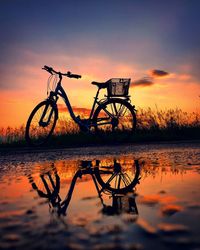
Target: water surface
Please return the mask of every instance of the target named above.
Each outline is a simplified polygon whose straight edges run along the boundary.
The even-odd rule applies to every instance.
[[[200,231],[199,221],[200,213],[200,153],[199,144],[191,144],[138,145],[118,147],[80,148],[74,149],[27,152],[1,152],[0,183],[1,192],[0,197],[0,249],[123,249],[175,249],[183,247],[183,249],[200,249],[199,235]],[[99,199],[97,191],[90,175],[84,176],[76,182],[75,188],[65,216],[58,216],[57,210],[52,208],[47,199],[39,196],[37,191],[32,186],[33,179],[40,188],[41,181],[40,175],[50,171],[53,175],[56,170],[60,180],[60,190],[59,194],[62,200],[66,196],[73,176],[79,168],[81,160],[94,160],[100,159],[102,164],[111,165],[115,159],[128,169],[132,167],[134,160],[138,158],[141,168],[141,178],[134,190],[121,198],[121,208],[116,211],[110,210],[113,200],[111,194],[102,194],[103,202]],[[131,211],[128,202],[131,197],[133,204]]]

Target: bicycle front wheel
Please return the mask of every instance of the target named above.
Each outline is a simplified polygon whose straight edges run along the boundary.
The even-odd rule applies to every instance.
[[[55,127],[58,116],[58,112],[56,104],[48,100],[47,100],[38,104],[33,110],[27,122],[25,136],[25,138],[29,145],[36,146],[40,146],[47,142],[53,131]]]
[[[108,100],[97,108],[94,114],[93,120],[94,126],[96,132],[98,131],[109,132],[120,131],[124,132],[125,131],[134,131],[136,127],[136,115],[134,109],[130,103],[125,100],[117,98],[113,98]]]

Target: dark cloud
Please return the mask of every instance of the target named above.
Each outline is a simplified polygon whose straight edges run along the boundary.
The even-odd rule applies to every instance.
[[[163,70],[154,69],[149,71],[150,76],[147,76],[140,79],[136,80],[131,83],[131,87],[137,86],[141,86],[145,87],[146,86],[150,86],[154,84],[155,82],[154,83],[154,78],[161,77],[163,77],[169,75],[169,73]]]
[[[169,73],[163,70],[154,69],[150,71],[150,75],[153,77],[163,77],[169,75]]]
[[[142,87],[149,86],[153,85],[154,83],[152,78],[150,77],[143,77],[143,78],[136,80],[132,82],[131,83],[131,87],[142,86]]]

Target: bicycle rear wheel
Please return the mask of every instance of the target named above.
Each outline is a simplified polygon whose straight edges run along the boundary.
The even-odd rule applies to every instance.
[[[36,146],[40,146],[47,142],[53,131],[55,127],[58,116],[58,112],[56,104],[48,100],[47,100],[38,104],[33,110],[27,122],[25,136],[25,138],[29,145]]]
[[[95,170],[95,175],[97,179],[97,180],[102,187],[102,190],[106,190],[116,194],[124,194],[128,192],[131,192],[135,186],[139,183],[140,175],[140,169],[138,161],[135,161],[133,165],[131,167],[129,166],[122,165],[118,163],[115,162],[113,166],[104,166],[96,167]]]
[[[125,100],[117,98],[113,98],[108,100],[97,108],[94,114],[93,120],[94,126],[96,132],[100,131],[105,132],[110,132],[119,131],[123,132],[128,131],[134,131],[136,127],[136,115],[134,109],[130,103]]]

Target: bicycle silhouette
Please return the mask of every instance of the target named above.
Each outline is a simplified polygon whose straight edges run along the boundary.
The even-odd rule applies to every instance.
[[[87,174],[91,175],[99,197],[103,206],[102,212],[108,215],[119,214],[122,210],[122,200],[125,194],[132,192],[135,187],[139,182],[140,178],[140,167],[138,162],[136,159],[131,169],[128,173],[123,170],[127,170],[115,160],[113,166],[100,166],[100,161],[96,160],[95,166],[92,165],[92,161],[82,161],[79,170],[77,171],[72,179],[70,187],[66,197],[62,200],[59,194],[60,188],[60,178],[56,169],[54,165],[52,167],[52,171],[49,171],[40,175],[39,180],[34,179],[30,174],[29,179],[33,189],[36,190],[39,196],[48,200],[50,208],[57,211],[58,215],[66,215],[66,211],[68,207],[72,197],[73,192],[77,179]],[[137,207],[135,201],[135,196],[128,196],[128,208],[127,212],[131,213],[138,214]],[[112,206],[108,206],[104,204],[102,197],[102,193],[106,193],[112,197]]]
[[[29,145],[36,146],[40,146],[47,142],[54,130],[58,117],[58,111],[57,102],[60,96],[64,101],[68,109],[70,116],[79,127],[81,131],[107,132],[122,131],[133,132],[136,127],[136,121],[135,106],[131,104],[130,96],[128,94],[130,82],[131,79],[123,78],[114,78],[102,83],[96,82],[92,82],[92,84],[97,86],[98,88],[90,114],[87,119],[81,119],[80,116],[76,116],[71,105],[66,93],[61,84],[63,76],[79,79],[82,76],[75,74],[70,73],[72,72],[63,73],[56,71],[52,68],[45,65],[43,69],[52,75],[58,78],[58,82],[54,82],[53,87],[47,99],[36,106],[31,113],[29,117],[26,125],[25,138]],[[98,96],[101,89],[107,89],[107,96],[103,99],[99,100]]]

